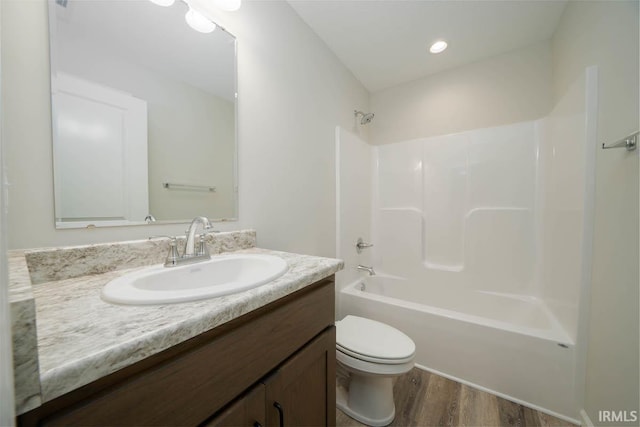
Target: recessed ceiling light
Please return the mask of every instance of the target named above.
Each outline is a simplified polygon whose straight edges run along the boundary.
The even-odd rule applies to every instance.
[[[446,49],[447,47],[447,42],[443,40],[439,40],[435,42],[434,42],[429,49],[431,53],[435,54],[440,53]]]

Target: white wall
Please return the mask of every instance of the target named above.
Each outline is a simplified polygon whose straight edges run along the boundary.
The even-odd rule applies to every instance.
[[[257,228],[259,245],[263,247],[330,256],[335,254],[335,126],[340,125],[349,130],[356,130],[353,109],[368,109],[368,93],[287,4],[281,1],[245,2],[239,12],[231,13],[215,12],[208,1],[195,2],[238,38],[239,200],[240,222],[218,224],[218,229]],[[9,247],[20,248],[74,244],[140,238],[155,234],[182,234],[185,225],[149,226],[84,230],[54,230],[51,154],[47,13],[45,1],[3,0],[2,42],[4,92],[3,97],[8,174],[11,185],[9,204]]]
[[[552,107],[551,78],[551,51],[549,41],[538,44],[427,77],[372,94],[370,107],[376,116],[372,126],[372,144],[383,144],[508,124],[536,119],[545,116]]]
[[[598,421],[598,410],[638,410],[640,398],[639,385],[639,311],[639,202],[639,175],[638,150],[629,153],[624,150],[598,150],[596,160],[596,198],[590,316],[588,324],[588,345],[585,400],[584,406],[588,415],[596,425],[607,424]],[[599,97],[597,143],[616,141],[640,128],[639,88],[639,3],[635,1],[572,1],[566,8],[552,41],[553,52],[555,97],[559,98],[587,65],[598,65]]]
[[[330,256],[335,254],[335,125],[355,132],[353,109],[368,109],[368,92],[339,61],[285,2],[249,2],[229,28],[239,39],[239,53],[240,189],[240,208],[242,223],[253,226],[257,229],[260,246]]]
[[[4,162],[5,161],[2,125],[0,123],[0,425],[9,427],[15,425],[14,412],[14,397],[12,336],[11,329],[10,311],[8,295],[7,258],[6,253],[7,248],[6,225],[6,195],[7,191]],[[0,104],[0,113],[3,109],[2,102]],[[2,16],[2,7],[0,7],[0,19]],[[3,72],[0,67],[0,78]],[[0,84],[0,94],[2,89]]]
[[[371,216],[372,212],[372,176],[373,148],[354,133],[347,131],[340,127],[336,127],[336,176],[337,198],[336,221],[337,225],[336,234],[336,256],[345,261],[345,269],[336,275],[337,292],[360,277],[367,274],[356,269],[357,265],[371,266],[373,248],[363,249],[359,255],[355,246],[359,237],[367,243],[372,242]],[[340,320],[343,316],[338,303],[337,316]],[[338,292],[336,298],[340,297]]]

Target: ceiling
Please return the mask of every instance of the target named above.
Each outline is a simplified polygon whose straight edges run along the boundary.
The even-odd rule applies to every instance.
[[[549,39],[554,33],[566,4],[566,0],[529,0],[525,1],[511,0],[469,0],[465,1],[443,0],[353,0],[349,1],[311,0],[288,0],[291,6],[353,73],[370,92],[376,92],[393,86]],[[435,55],[428,53],[429,45],[440,38],[446,40],[450,46],[443,53]]]

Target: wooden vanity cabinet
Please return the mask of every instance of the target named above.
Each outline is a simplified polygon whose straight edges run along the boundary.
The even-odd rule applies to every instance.
[[[224,324],[187,341],[44,404],[18,418],[20,426],[102,426],[107,425],[130,426],[298,426],[335,425],[335,341],[334,312],[334,281],[332,276]]]
[[[248,427],[261,427],[266,425],[266,419],[265,410],[266,406],[265,395],[265,388],[264,384],[259,383],[225,409],[211,419],[204,422],[200,427],[223,427],[227,426]]]
[[[335,326],[320,335],[286,362],[264,381],[266,398],[266,426],[322,426],[335,424],[335,337]]]
[[[335,424],[335,381],[327,381],[328,378],[335,378],[335,364],[330,359],[335,359],[335,328],[332,327],[319,335],[269,375],[226,408],[201,425],[204,427],[239,426],[249,427],[272,426],[326,426]]]

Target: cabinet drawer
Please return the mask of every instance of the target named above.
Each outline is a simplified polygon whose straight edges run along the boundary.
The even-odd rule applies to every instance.
[[[150,367],[145,363],[145,369],[103,389],[93,395],[66,408],[53,413],[46,410],[38,416],[25,417],[23,421],[35,419],[37,424],[46,426],[63,425],[195,425],[203,421],[265,375],[334,321],[334,280],[324,280],[204,334],[213,338],[204,342],[201,336],[181,344],[186,349],[171,359],[159,358],[162,362]],[[172,354],[176,354],[176,348],[172,348]]]

